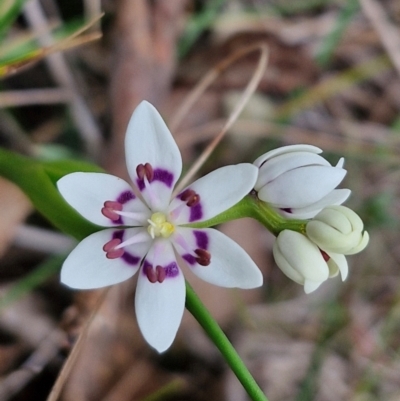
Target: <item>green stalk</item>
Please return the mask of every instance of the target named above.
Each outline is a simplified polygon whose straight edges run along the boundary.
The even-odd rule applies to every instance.
[[[202,303],[188,282],[186,282],[186,307],[189,311],[199,323],[212,341],[217,347],[230,367],[241,383],[249,396],[254,401],[268,401],[267,397],[264,394],[247,368],[235,349],[230,342],[222,330]]]
[[[307,221],[291,219],[286,219],[266,203],[258,199],[256,195],[251,193],[229,209],[211,219],[198,223],[187,224],[186,226],[194,228],[205,228],[214,226],[237,219],[249,217],[257,220],[269,230],[273,235],[277,236],[282,231],[286,229],[299,232],[304,234]]]

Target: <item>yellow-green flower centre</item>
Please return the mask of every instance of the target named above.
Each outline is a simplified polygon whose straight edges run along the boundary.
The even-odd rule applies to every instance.
[[[149,234],[153,238],[161,236],[167,239],[175,230],[175,226],[166,219],[165,213],[157,212],[152,214],[151,218],[148,221],[149,225],[147,229]]]

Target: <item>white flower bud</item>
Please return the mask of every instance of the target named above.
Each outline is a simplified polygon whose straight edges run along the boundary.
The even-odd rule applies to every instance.
[[[273,255],[277,264],[284,274],[296,282],[304,286],[304,292],[310,293],[317,289],[320,285],[330,277],[336,276],[340,272],[343,281],[347,276],[348,269],[346,260],[344,256],[331,253],[322,252],[316,245],[305,236],[297,232],[289,230],[283,230],[278,236],[273,247]]]
[[[324,209],[314,217],[314,219],[307,223],[306,230],[307,236],[318,246],[325,251],[348,255],[354,254],[360,252],[367,246],[369,239],[368,233],[364,231],[364,226],[362,220],[355,212],[348,208],[343,206],[329,206]]]
[[[308,280],[319,284],[328,279],[329,275],[329,269],[318,247],[310,241],[303,235],[297,232],[288,230],[283,230],[278,236],[273,248],[273,254],[277,264],[288,277],[300,284],[305,284],[305,281]]]
[[[340,159],[336,166],[332,166],[328,161],[318,155],[323,150],[310,145],[294,145],[278,148],[261,156],[253,162],[259,169],[259,175],[255,186],[259,199],[279,209],[287,217],[305,219],[312,218],[326,206],[342,204],[350,194],[350,189],[335,189],[346,175],[346,171],[343,167],[344,159]]]

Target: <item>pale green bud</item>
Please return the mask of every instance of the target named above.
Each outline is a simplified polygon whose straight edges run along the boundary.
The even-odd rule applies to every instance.
[[[319,287],[321,283],[328,279],[329,275],[329,268],[317,246],[310,241],[310,240],[300,233],[288,230],[284,230],[278,236],[273,247],[273,256],[278,266],[284,274],[299,284],[304,285],[304,289],[306,293],[310,293]]]
[[[326,252],[332,252],[340,254],[349,255],[357,253],[361,251],[367,246],[369,239],[368,233],[364,230],[364,226],[362,220],[355,212],[348,208],[343,206],[330,206],[325,208],[312,219],[306,226],[306,234],[315,244]]]
[[[283,230],[278,236],[273,247],[273,256],[278,266],[284,274],[296,282],[304,286],[304,292],[310,293],[317,289],[320,285],[330,277],[335,277],[340,271],[342,280],[346,279],[348,272],[348,266],[345,256],[341,254],[323,252],[311,241],[306,236],[294,231],[288,230]]]

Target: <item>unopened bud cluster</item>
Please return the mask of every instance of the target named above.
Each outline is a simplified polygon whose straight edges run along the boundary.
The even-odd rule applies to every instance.
[[[255,188],[259,199],[278,209],[281,214],[288,218],[305,219],[312,218],[326,206],[342,204],[349,196],[351,192],[349,189],[336,189],[345,176],[347,171],[343,168],[344,158],[340,159],[336,166],[332,166],[328,161],[318,154],[323,151],[315,146],[307,145],[291,145],[272,150],[256,159],[254,163],[259,169],[259,173]]]
[[[350,196],[350,189],[335,189],[347,173],[343,168],[344,161],[342,158],[335,167],[319,155],[321,149],[308,145],[295,145],[280,148],[267,153],[257,159],[254,163],[259,169],[259,175],[255,187],[259,199],[267,203],[287,218],[310,219],[306,224],[304,233],[285,229],[279,233],[273,247],[273,257],[283,273],[296,282],[303,285],[306,294],[316,290],[324,281],[339,274],[344,281],[348,274],[348,265],[345,255],[351,255],[362,251],[368,244],[369,236],[360,217],[353,210],[340,205]]]
[[[369,239],[369,235],[364,229],[364,225],[361,219],[355,212],[348,208],[343,206],[328,206],[319,213],[307,224],[306,229],[307,236],[320,248],[328,252],[333,252],[348,255],[356,254],[364,249],[368,243]]]

